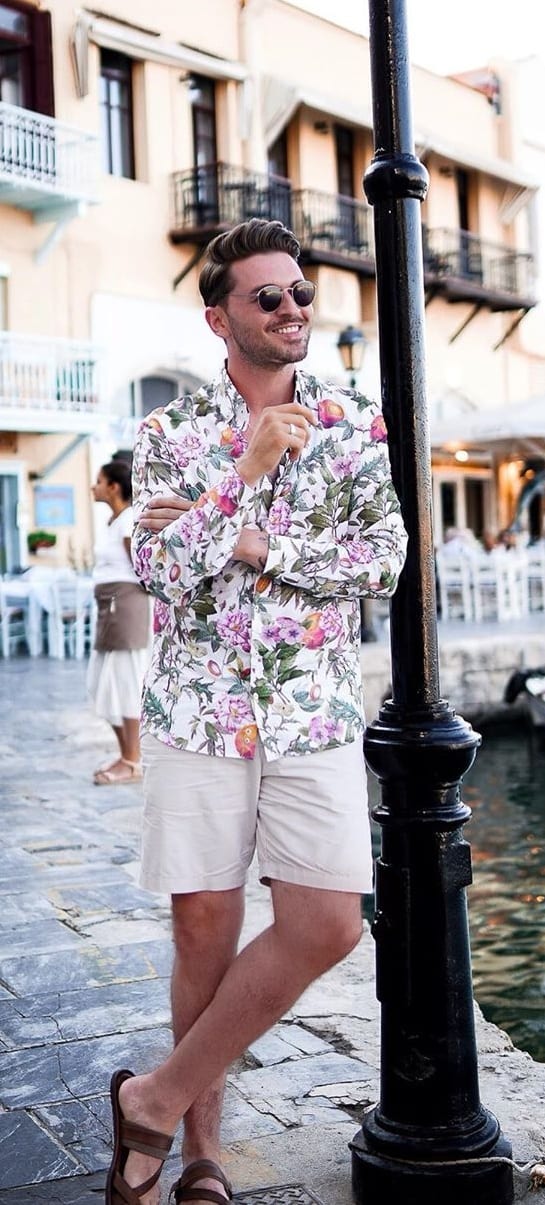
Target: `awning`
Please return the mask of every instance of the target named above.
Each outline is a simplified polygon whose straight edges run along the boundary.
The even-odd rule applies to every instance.
[[[158,62],[164,65],[177,67],[192,73],[201,74],[216,79],[243,81],[248,76],[248,70],[242,63],[214,56],[177,43],[168,42],[160,36],[134,26],[90,13],[81,12],[75,24],[71,36],[71,47],[79,97],[87,96],[89,90],[88,79],[88,46],[90,41],[101,47],[122,52],[134,59]]]
[[[420,130],[416,134],[415,138],[417,154],[425,162],[427,157],[431,153],[446,159],[462,167],[471,168],[493,178],[504,181],[520,189],[533,193],[537,191],[540,185],[536,178],[508,161],[492,156],[488,156],[448,141],[434,134]]]
[[[372,130],[373,124],[371,105],[355,105],[337,95],[320,92],[270,76],[264,79],[262,91],[263,102],[263,123],[267,145],[271,146],[301,105],[341,122]],[[433,153],[461,166],[471,168],[498,180],[502,180],[519,190],[533,194],[539,188],[539,182],[526,172],[507,161],[493,156],[488,156],[447,141],[431,132],[420,130],[415,138],[417,154],[425,161],[428,154]]]
[[[372,130],[372,106],[354,105],[335,95],[325,94],[272,77],[266,77],[262,84],[263,124],[267,146],[273,144],[299,107],[303,106],[344,123]]]
[[[545,454],[545,396],[540,395],[521,402],[491,410],[475,410],[471,413],[466,413],[460,422],[460,415],[432,425],[432,446],[437,447],[452,444],[462,448],[468,445],[523,445],[534,448],[539,455]]]

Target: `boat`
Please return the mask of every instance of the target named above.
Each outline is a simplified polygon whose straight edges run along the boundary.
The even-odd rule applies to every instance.
[[[505,687],[504,694],[504,703],[513,704],[521,695],[525,710],[534,729],[538,730],[538,734],[545,742],[545,667],[538,667],[533,669],[517,670],[512,673]]]

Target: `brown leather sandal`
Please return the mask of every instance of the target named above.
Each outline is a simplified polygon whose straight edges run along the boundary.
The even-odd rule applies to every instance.
[[[232,1187],[220,1167],[211,1160],[203,1159],[190,1163],[183,1172],[181,1176],[172,1186],[169,1196],[169,1202],[172,1196],[176,1205],[182,1205],[186,1202],[197,1201],[204,1201],[209,1202],[213,1205],[225,1205],[226,1200],[231,1201],[233,1196]],[[199,1187],[196,1182],[205,1178],[215,1179],[224,1188],[227,1195],[203,1187]]]
[[[126,1080],[133,1077],[133,1072],[126,1070],[119,1070],[114,1073],[111,1080],[110,1091],[113,1119],[114,1150],[105,1188],[105,1205],[140,1205],[142,1197],[154,1187],[160,1177],[162,1165],[171,1148],[173,1137],[124,1119],[119,1102],[119,1089]],[[148,1180],[136,1187],[130,1187],[122,1176],[130,1150],[139,1152],[161,1160],[161,1165]]]

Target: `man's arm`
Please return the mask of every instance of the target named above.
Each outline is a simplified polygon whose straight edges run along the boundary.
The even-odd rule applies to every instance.
[[[250,526],[256,489],[264,474],[276,468],[286,449],[294,460],[308,441],[308,424],[316,421],[313,413],[296,402],[266,409],[260,417],[247,450],[226,473],[222,483],[204,493],[194,503],[181,499],[179,507],[165,490],[183,487],[180,469],[171,457],[165,433],[145,421],[136,440],[133,459],[133,506],[137,520],[132,543],[134,570],[148,589],[166,601],[198,586],[203,578],[217,576],[231,559],[239,559],[260,573],[266,557],[267,543],[265,535]]]
[[[166,601],[179,598],[180,594],[195,589],[205,577],[217,576],[231,560],[243,527],[250,519],[255,489],[244,482],[234,467],[226,470],[224,478],[216,488],[205,492],[194,502],[175,495],[164,497],[167,491],[184,490],[181,471],[172,458],[164,432],[144,424],[138,435],[133,455],[133,504],[136,522],[132,540],[132,552],[135,572],[149,590]]]
[[[268,554],[263,572],[269,577],[282,580],[319,597],[389,597],[394,593],[405,558],[407,538],[392,481],[386,440],[377,441],[370,436],[363,452],[360,468],[353,481],[349,505],[348,531],[340,538],[320,514],[312,513],[301,522],[300,530],[284,535],[271,534],[268,539]],[[381,414],[374,406],[367,414],[368,427]]]

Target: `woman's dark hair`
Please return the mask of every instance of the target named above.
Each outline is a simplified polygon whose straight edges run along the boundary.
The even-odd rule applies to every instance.
[[[230,278],[230,268],[233,263],[257,254],[278,251],[285,252],[297,261],[300,254],[300,245],[295,236],[281,221],[254,218],[237,225],[228,231],[217,236],[208,245],[206,259],[199,276],[199,288],[206,307],[216,305],[229,293],[232,286]]]
[[[101,466],[100,472],[104,475],[109,484],[119,484],[121,495],[124,501],[132,501],[132,491],[131,468],[130,464],[126,461],[122,459],[118,459]]]

